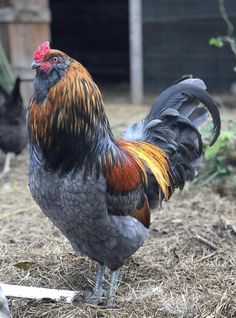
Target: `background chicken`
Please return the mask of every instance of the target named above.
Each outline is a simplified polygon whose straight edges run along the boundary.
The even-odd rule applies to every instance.
[[[182,189],[186,181],[194,178],[195,170],[202,158],[202,139],[198,129],[207,119],[208,111],[212,114],[214,126],[214,135],[210,144],[215,143],[220,131],[220,120],[219,113],[211,97],[205,90],[205,84],[199,79],[188,78],[175,84],[162,93],[154,103],[149,113],[144,120],[129,127],[122,139],[117,141],[111,131],[103,106],[103,102],[100,91],[85,68],[79,63],[60,51],[51,49],[47,41],[36,50],[32,66],[36,71],[33,94],[28,113],[28,124],[30,147],[29,174],[29,184],[32,195],[43,211],[70,241],[74,249],[83,253],[99,263],[94,295],[98,302],[102,300],[103,292],[104,271],[106,266],[112,270],[111,282],[108,294],[108,306],[112,305],[119,274],[119,269],[123,264],[143,243],[147,236],[150,223],[150,210],[160,204],[163,199],[169,199],[175,188]],[[199,106],[200,102],[206,107]]]
[[[14,154],[18,155],[26,147],[27,143],[27,135],[25,117],[26,112],[24,108],[22,99],[20,91],[20,80],[21,79],[17,78],[13,89],[10,95],[6,96],[6,100],[0,107],[0,148],[6,155],[3,171],[0,175],[0,179],[4,177],[10,170],[10,163],[12,155]]]

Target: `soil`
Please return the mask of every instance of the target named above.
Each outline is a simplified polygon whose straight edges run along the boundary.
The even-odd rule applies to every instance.
[[[54,303],[47,300],[37,301],[13,298],[9,299],[11,318],[29,318],[118,317],[132,318],[145,317],[190,317],[236,317],[236,201],[232,190],[221,195],[209,185],[203,188],[187,184],[183,191],[174,194],[169,202],[164,202],[162,208],[153,212],[149,237],[144,244],[122,269],[122,274],[115,307],[111,309],[87,303],[83,300],[73,304]],[[86,257],[75,253],[68,242],[43,214],[32,200],[28,187],[27,162],[27,150],[15,159],[11,172],[5,179],[0,181],[0,282],[12,284],[50,288],[92,290],[96,272],[96,264]],[[129,123],[141,119],[148,110],[147,106],[134,107],[128,104],[110,104],[106,109],[113,128],[118,136]],[[232,118],[232,110],[222,112],[226,121]],[[107,290],[110,274],[107,270],[105,288]]]

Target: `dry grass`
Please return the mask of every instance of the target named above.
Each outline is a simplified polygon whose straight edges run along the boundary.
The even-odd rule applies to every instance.
[[[230,196],[221,197],[208,188],[201,189],[188,187],[181,193],[176,193],[168,203],[163,204],[163,208],[153,214],[150,236],[143,247],[137,252],[123,268],[115,309],[108,309],[89,304],[82,300],[72,305],[42,301],[34,301],[14,299],[10,300],[11,317],[18,318],[41,318],[106,317],[123,318],[156,317],[168,318],[173,317],[206,317],[211,318],[236,317],[236,285],[235,281],[236,273],[236,202],[234,197]],[[40,287],[91,290],[95,279],[95,263],[83,256],[75,254],[67,241],[60,233],[44,216],[33,202],[28,191],[27,180],[27,152],[16,160],[14,170],[6,180],[0,183],[0,281],[6,283],[36,286]],[[122,123],[114,119],[112,124],[117,126],[117,130],[122,130]],[[142,115],[143,109],[139,108],[136,113],[138,118]],[[117,114],[111,108],[109,111],[113,119]],[[129,121],[129,111],[124,117]],[[107,271],[107,280],[110,276]]]

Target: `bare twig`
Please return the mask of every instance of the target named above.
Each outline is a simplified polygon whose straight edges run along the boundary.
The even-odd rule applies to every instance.
[[[217,250],[218,248],[219,247],[205,238],[199,235],[196,235],[196,239],[197,239],[202,243],[206,245],[214,250]]]
[[[213,252],[213,253],[203,256],[200,260],[200,262],[204,260],[208,259],[215,255],[216,255],[216,251]]]
[[[227,25],[227,34],[228,36],[232,36],[234,32],[234,27],[230,20],[229,19],[225,6],[225,1],[223,0],[218,0],[219,8],[220,12],[222,16],[222,17]]]
[[[162,292],[162,287],[161,289],[162,284],[159,286],[153,287],[145,289],[146,290],[138,291],[132,290],[132,292],[125,296],[125,300],[128,301],[138,300],[142,300],[146,298],[151,297],[157,294]]]
[[[219,39],[223,42],[227,43],[230,45],[231,49],[235,56],[236,56],[236,40],[234,34],[234,27],[229,18],[225,6],[225,1],[223,0],[218,0],[219,8],[221,15],[227,26],[227,35],[225,36],[219,36],[218,39]]]
[[[6,212],[2,213],[0,211],[0,219],[1,219],[11,216],[21,213],[23,213],[28,212],[32,210],[33,206],[32,207],[25,209],[21,209],[10,212]]]

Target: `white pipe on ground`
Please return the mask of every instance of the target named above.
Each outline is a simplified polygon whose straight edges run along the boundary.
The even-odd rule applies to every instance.
[[[82,291],[72,291],[66,290],[52,289],[44,288],[32,287],[15,285],[3,284],[0,283],[0,287],[5,295],[5,296],[10,297],[15,297],[33,299],[37,300],[42,299],[50,299],[56,301],[62,301],[68,303],[72,303],[75,298],[84,296]]]

